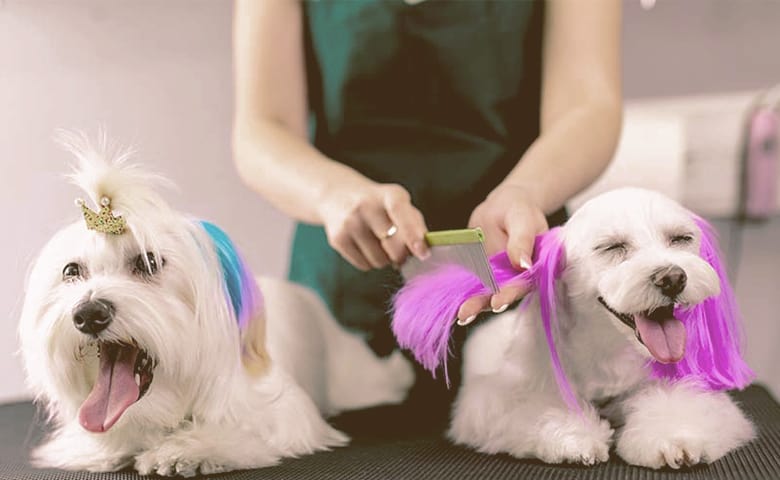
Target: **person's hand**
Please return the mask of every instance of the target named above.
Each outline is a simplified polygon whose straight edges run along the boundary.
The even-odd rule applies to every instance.
[[[549,229],[544,213],[533,200],[532,196],[524,187],[511,185],[500,185],[474,210],[469,221],[469,227],[481,227],[485,235],[485,246],[489,256],[506,249],[510,261],[516,270],[524,270],[531,267],[535,237]],[[458,314],[458,323],[463,326],[473,321],[480,312],[489,309],[497,313],[504,311],[512,303],[523,297],[530,290],[530,286],[525,284],[505,285],[494,295],[478,295],[466,300],[460,307]]]
[[[363,271],[373,268],[381,268],[391,264],[395,266],[401,265],[410,253],[422,260],[429,255],[428,247],[424,239],[427,229],[423,216],[419,210],[412,205],[410,195],[402,186],[394,184],[380,184],[367,180],[357,185],[340,185],[331,189],[325,194],[319,207],[320,217],[325,229],[329,244],[354,266]]]

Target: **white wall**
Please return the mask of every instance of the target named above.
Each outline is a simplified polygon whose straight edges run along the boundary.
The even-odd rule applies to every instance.
[[[0,237],[0,251],[4,252],[0,282],[0,326],[7,334],[0,336],[0,401],[24,396],[21,367],[12,353],[16,348],[15,334],[26,268],[38,249],[59,226],[78,217],[72,201],[78,192],[61,180],[68,157],[49,140],[56,127],[92,130],[103,124],[114,137],[140,146],[142,161],[177,181],[182,192],[168,196],[175,206],[219,223],[233,235],[257,273],[284,275],[292,223],[246,189],[238,180],[230,163],[229,136],[231,113],[230,31],[231,1],[221,0],[0,0],[0,224],[6,233]],[[637,2],[625,2],[625,92],[630,97],[757,89],[780,79],[780,62],[774,61],[779,38],[780,2],[732,2],[728,0],[659,0],[655,9],[644,13]],[[755,338],[761,372],[770,372],[777,359],[775,336],[761,336],[761,326],[754,326]],[[772,320],[757,302],[751,313],[760,324]],[[759,257],[757,266],[775,265]]]
[[[780,42],[780,2],[769,0],[738,1],[732,0],[656,0],[656,6],[648,11],[641,9],[639,0],[623,0],[624,20],[623,51],[624,91],[627,97],[672,96],[707,94],[764,88],[769,84],[780,82],[780,65],[776,48]]]

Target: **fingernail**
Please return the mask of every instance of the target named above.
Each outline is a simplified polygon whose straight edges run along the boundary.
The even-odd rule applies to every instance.
[[[532,267],[530,258],[526,256],[522,256],[520,260],[520,265],[522,269],[528,270]]]
[[[430,251],[422,241],[418,241],[413,244],[414,251],[417,258],[421,260],[427,260],[430,256]]]
[[[493,313],[502,313],[507,310],[507,309],[509,306],[509,304],[505,304],[497,308],[492,309]]]
[[[461,326],[464,326],[469,324],[475,320],[477,316],[478,315],[473,315],[471,316],[470,316],[464,320],[458,319],[457,324]]]

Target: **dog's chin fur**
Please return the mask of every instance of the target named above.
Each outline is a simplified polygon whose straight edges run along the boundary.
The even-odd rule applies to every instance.
[[[28,385],[54,425],[52,434],[32,453],[35,466],[106,472],[133,465],[141,474],[192,475],[273,465],[285,457],[294,457],[346,444],[347,436],[329,426],[322,417],[344,410],[402,401],[413,380],[412,368],[398,352],[385,359],[377,359],[362,340],[340,328],[314,293],[279,280],[259,279],[265,310],[257,321],[265,322],[268,363],[259,371],[250,371],[242,361],[241,334],[224,285],[219,261],[212,242],[198,222],[172,210],[150,186],[158,179],[126,163],[123,153],[112,163],[104,161],[104,152],[93,150],[81,137],[71,136],[66,140],[80,162],[74,178],[95,204],[104,194],[111,198],[112,208],[127,218],[128,233],[111,235],[90,231],[81,220],[61,230],[47,243],[30,271],[19,332]],[[79,410],[96,382],[98,366],[96,339],[75,329],[72,313],[77,305],[95,298],[108,300],[116,307],[113,319],[97,340],[136,345],[147,353],[154,363],[152,382],[144,395],[123,412],[119,420],[103,433],[88,432],[79,421]],[[148,251],[165,262],[155,275],[141,275],[133,271],[133,259]],[[83,276],[75,281],[63,281],[63,267],[70,262],[81,263]]]
[[[690,213],[672,201],[656,193],[635,189],[621,189],[596,197],[578,210],[561,230],[566,257],[566,268],[559,283],[558,319],[560,327],[555,343],[566,373],[579,400],[580,412],[566,407],[554,379],[537,301],[498,316],[476,328],[465,345],[464,379],[454,408],[449,437],[454,441],[487,453],[505,452],[518,457],[535,457],[551,463],[568,462],[590,464],[607,461],[613,443],[619,456],[631,464],[655,468],[669,466],[673,468],[716,460],[754,437],[754,427],[725,392],[713,392],[691,380],[675,382],[652,377],[648,360],[652,358],[633,330],[606,308],[602,301],[617,313],[634,314],[650,311],[665,305],[691,306],[719,293],[721,287],[714,269],[698,255],[701,233]],[[675,299],[665,298],[649,279],[656,270],[670,265],[680,266],[687,274],[687,286]],[[626,248],[605,251],[605,247],[624,241]],[[690,240],[672,239],[689,234]]]

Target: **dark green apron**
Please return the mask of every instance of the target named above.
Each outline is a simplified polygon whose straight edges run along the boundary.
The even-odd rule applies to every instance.
[[[401,0],[321,1],[305,1],[306,62],[313,144],[328,157],[351,166],[375,181],[399,183],[407,188],[431,230],[465,227],[472,211],[509,172],[539,133],[539,117],[542,4],[528,1],[425,1],[412,6]],[[364,334],[377,353],[388,353],[393,347],[387,312],[390,297],[401,282],[392,269],[360,273],[329,247],[323,227],[299,224],[295,233],[289,278],[317,290],[340,322]]]

